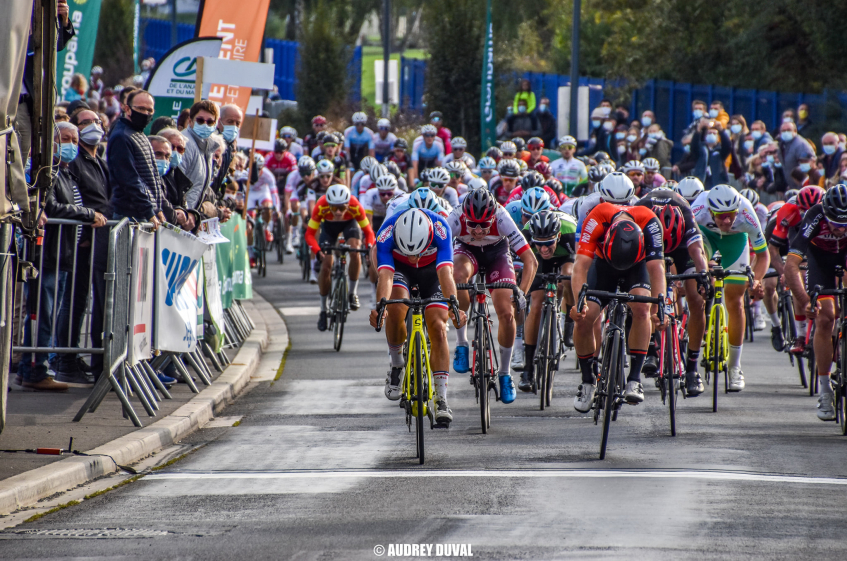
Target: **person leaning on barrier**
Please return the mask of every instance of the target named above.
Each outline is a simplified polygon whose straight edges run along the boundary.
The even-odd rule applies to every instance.
[[[195,217],[189,212],[182,208],[185,193],[190,187],[190,181],[176,169],[172,157],[173,150],[170,140],[164,136],[152,135],[147,137],[153,149],[157,170],[164,183],[165,189],[165,196],[169,203],[164,212],[167,221],[188,230],[193,230],[195,223]]]
[[[197,208],[206,187],[210,186],[214,178],[213,171],[213,156],[218,143],[209,139],[215,130],[219,115],[218,107],[212,102],[208,100],[200,100],[192,105],[190,112],[190,122],[182,132],[186,140],[186,149],[180,167],[183,172],[192,182],[192,187],[186,196],[187,208]]]
[[[225,149],[222,155],[220,167],[217,176],[213,179],[212,188],[214,192],[220,197],[224,195],[223,183],[230,170],[234,155],[237,151],[237,142],[243,120],[243,112],[237,105],[231,104],[221,105],[220,112],[220,116],[217,127],[218,131],[225,141]]]

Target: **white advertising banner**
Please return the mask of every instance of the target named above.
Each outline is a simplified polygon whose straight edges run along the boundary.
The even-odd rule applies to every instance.
[[[205,281],[205,298],[208,313],[217,331],[218,335],[217,341],[222,342],[225,329],[222,302],[220,291],[220,283],[218,279],[217,263],[216,256],[216,247],[210,246],[203,257],[203,261]],[[219,344],[212,348],[216,352],[220,351]]]
[[[197,274],[200,259],[208,246],[189,233],[160,227],[157,234],[155,330],[154,347],[160,351],[179,352],[191,352],[197,348],[197,317],[198,313]]]
[[[131,276],[130,305],[130,342],[128,350],[128,361],[132,366],[143,360],[148,360],[152,358],[153,313],[154,295],[153,286],[154,281],[155,235],[141,230],[136,230],[133,239],[133,251]]]

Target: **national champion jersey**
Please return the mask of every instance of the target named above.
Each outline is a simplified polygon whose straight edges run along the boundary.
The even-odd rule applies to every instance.
[[[729,232],[723,233],[714,222],[708,204],[708,191],[705,191],[695,199],[691,206],[694,217],[701,229],[723,236],[744,234],[749,237],[753,250],[758,253],[766,251],[767,247],[763,231],[755,210],[750,202],[741,196],[737,216]]]
[[[317,202],[314,208],[306,230],[306,241],[315,253],[320,252],[320,246],[315,236],[316,233],[324,221],[337,222],[345,222],[351,220],[355,220],[361,229],[365,237],[365,243],[368,247],[374,243],[374,234],[364,210],[356,197],[351,197],[348,207],[341,220],[336,221],[324,194]]]
[[[395,270],[395,263],[400,262],[407,266],[415,268],[421,268],[436,262],[436,269],[453,264],[453,256],[452,237],[449,223],[444,217],[429,210],[422,210],[432,222],[432,240],[427,248],[422,251],[416,263],[412,263],[407,256],[396,249],[394,238],[394,231],[395,223],[402,214],[398,213],[385,219],[377,235],[376,241],[377,249],[377,270],[388,269]]]
[[[366,212],[370,212],[373,216],[382,217],[386,216],[387,204],[385,204],[380,196],[380,191],[375,186],[366,192],[360,199],[363,207]],[[397,187],[393,192],[394,197],[404,194],[404,192]],[[389,199],[390,203],[393,199]]]
[[[575,158],[568,160],[561,158],[552,162],[550,165],[552,175],[562,184],[565,193],[570,196],[575,188],[579,185],[588,181],[588,177],[586,168],[583,162]]]

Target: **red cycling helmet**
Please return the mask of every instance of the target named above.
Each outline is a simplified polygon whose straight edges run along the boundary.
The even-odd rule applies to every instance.
[[[485,189],[477,189],[468,193],[462,204],[463,213],[467,221],[476,222],[487,222],[492,220],[495,216],[498,206],[497,200],[489,190]]]
[[[550,167],[547,163],[542,161],[537,163],[534,167],[535,171],[541,174],[545,179],[549,179],[551,176],[551,171]]]
[[[321,115],[317,115],[312,119],[311,123],[314,125],[326,124],[327,123],[327,119]]]
[[[644,236],[640,227],[634,221],[626,218],[613,223],[607,231],[602,247],[602,256],[611,266],[618,270],[627,270],[637,263],[645,258]]]
[[[804,212],[816,204],[820,203],[825,192],[822,188],[815,186],[806,186],[800,190],[796,198],[796,203],[797,207]]]
[[[544,147],[544,142],[541,138],[537,137],[531,137],[527,143],[527,147],[529,148],[538,147]]]
[[[656,214],[663,226],[663,239],[665,254],[677,249],[682,241],[685,231],[685,221],[682,212],[678,207],[669,204],[666,205]]]

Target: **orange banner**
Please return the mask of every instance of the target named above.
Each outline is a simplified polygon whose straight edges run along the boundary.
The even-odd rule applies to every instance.
[[[198,29],[198,37],[217,36],[223,40],[218,58],[251,62],[259,62],[264,32],[270,0],[203,0],[201,20]],[[209,92],[208,99],[220,105],[234,103],[246,112],[251,92],[250,87],[231,87],[227,85],[212,84]]]

